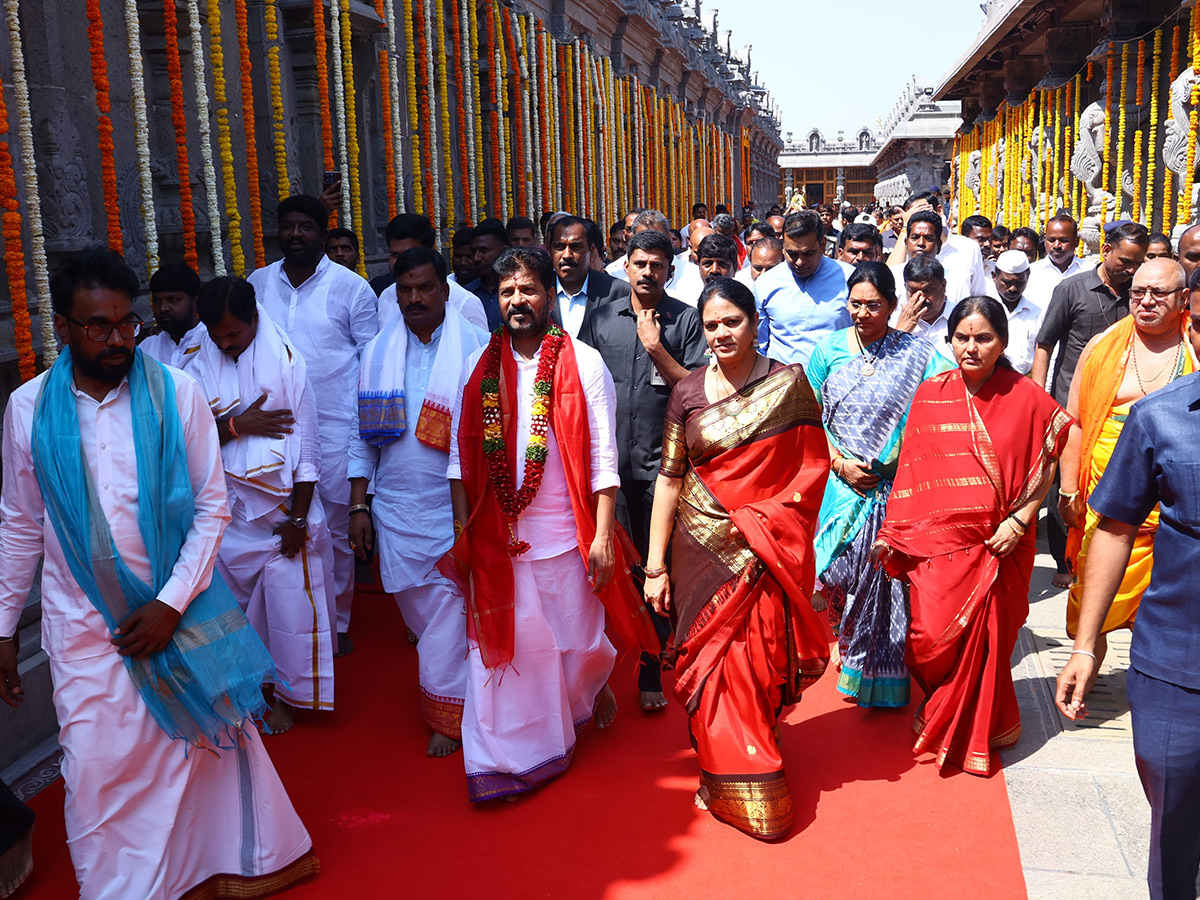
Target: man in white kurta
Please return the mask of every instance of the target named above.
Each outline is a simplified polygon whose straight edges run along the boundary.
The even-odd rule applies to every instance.
[[[9,700],[19,682],[12,636],[42,556],[42,642],[50,661],[66,791],[65,818],[68,843],[83,900],[173,900],[201,883],[227,875],[250,879],[278,878],[278,889],[315,870],[310,841],[253,727],[244,729],[230,750],[202,753],[168,737],[158,725],[125,667],[105,620],[75,580],[45,508],[34,468],[31,437],[37,399],[49,373],[44,373],[13,392],[4,416],[3,488],[0,503],[0,695]],[[139,283],[115,254],[89,251],[70,256],[52,283],[56,330],[72,352],[72,384],[84,463],[117,552],[135,576],[153,584],[150,559],[139,526],[139,495],[129,379],[135,335],[120,335],[112,326],[138,322],[129,302]],[[209,585],[222,533],[229,516],[215,423],[197,383],[183,372],[167,369],[185,439],[187,472],[195,497],[194,519],[169,577],[155,600],[139,608],[141,623],[124,633],[152,653],[166,644],[182,611]],[[67,317],[111,333],[104,341],[94,341]]]
[[[185,366],[187,357],[197,349],[203,330],[199,323],[195,309],[195,301],[201,286],[200,278],[192,268],[184,263],[165,265],[154,272],[149,281],[151,308],[158,331],[140,341],[139,348],[161,363],[181,368]]]
[[[466,684],[467,648],[463,593],[437,570],[436,564],[454,542],[453,515],[449,483],[445,478],[450,441],[450,414],[466,358],[487,341],[487,331],[466,321],[449,298],[444,259],[434,250],[418,246],[399,255],[394,268],[399,281],[384,292],[400,297],[395,313],[364,352],[360,382],[360,437],[351,442],[351,540],[363,558],[374,541],[383,588],[394,596],[408,628],[418,637],[419,681],[422,715],[433,733],[427,750],[430,756],[446,756],[459,748]],[[374,479],[374,504],[366,506],[368,483]]]
[[[367,281],[352,271],[330,261],[324,252],[328,212],[318,199],[298,194],[280,203],[277,214],[283,259],[252,273],[248,279],[255,290],[257,301],[287,334],[306,361],[318,411],[318,432],[321,445],[321,480],[318,491],[324,505],[332,540],[337,613],[338,655],[352,650],[348,635],[353,595],[354,556],[348,545],[349,483],[347,477],[350,435],[357,419],[356,396],[360,353],[378,330],[376,298]]]
[[[334,705],[332,622],[336,614],[331,543],[322,503],[313,490],[320,476],[320,446],[317,435],[317,412],[303,357],[254,299],[252,289],[242,280],[224,276],[206,284],[200,293],[199,314],[207,329],[187,371],[196,378],[217,421],[232,516],[220,546],[218,568],[276,663],[274,693],[277,703],[264,724],[269,734],[283,733],[292,726],[292,708],[331,710]]]
[[[612,576],[611,536],[615,491],[619,484],[615,438],[615,392],[612,379],[596,351],[564,334],[573,351],[585,403],[589,446],[560,447],[552,425],[545,433],[547,452],[540,489],[512,526],[511,541],[529,547],[511,556],[514,636],[511,661],[501,672],[486,665],[478,641],[471,640],[462,733],[469,796],[475,802],[532,790],[564,772],[571,761],[577,729],[595,715],[600,728],[609,725],[617,709],[608,681],[617,653],[605,634],[605,610],[588,575],[592,566],[596,590],[602,590]],[[515,406],[506,440],[516,441],[515,459],[522,461],[531,440],[535,403],[534,384],[544,347],[555,281],[549,257],[540,249],[513,248],[496,262],[505,327],[497,352],[510,355],[515,373]],[[482,347],[467,359],[455,408],[449,467],[457,521],[466,523],[478,511],[468,509],[468,488],[460,443],[464,412],[464,392],[488,350]],[[586,460],[597,525],[590,549],[583,547],[564,465],[564,454]],[[516,490],[525,482],[525,470],[520,463],[512,474]],[[560,355],[554,378],[563,379],[564,358]],[[480,532],[468,525],[469,542],[480,541]],[[618,565],[617,578],[630,577]],[[480,409],[474,398],[466,409]],[[607,567],[599,560],[609,552]]]

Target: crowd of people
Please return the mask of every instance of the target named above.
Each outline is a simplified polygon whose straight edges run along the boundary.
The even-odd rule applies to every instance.
[[[387,224],[388,270],[369,282],[358,275],[359,237],[327,223],[336,198],[292,195],[276,208],[280,260],[243,277],[201,278],[184,263],[161,266],[148,280],[155,334],[134,310],[142,286],[120,257],[101,248],[69,254],[51,281],[58,362],[12,394],[4,418],[0,545],[0,697],[13,706],[23,699],[14,634],[42,557],[43,639],[55,680],[70,848],[83,898],[174,898],[196,887],[277,890],[316,871],[311,842],[260,740],[298,726],[294,710],[335,711],[336,658],[350,653],[355,577],[374,561],[415,645],[428,756],[461,756],[470,801],[511,800],[565,773],[583,725],[611,726],[620,703],[609,681],[619,652],[640,658],[636,702],[647,715],[681,702],[698,766],[697,807],[762,840],[785,836],[795,818],[780,743],[779,716],[833,665],[837,689],[860,708],[914,706],[914,751],[935,753],[937,765],[988,776],[1021,730],[1009,660],[1027,609],[1041,507],[1075,645],[1058,690],[1064,715],[1083,716],[1110,630],[1136,627],[1130,686],[1138,761],[1154,816],[1150,880],[1157,898],[1195,885],[1200,831],[1191,812],[1200,780],[1195,647],[1200,631],[1184,590],[1200,494],[1189,452],[1200,329],[1188,303],[1200,286],[1200,225],[1173,242],[1129,221],[1109,226],[1098,263],[1080,257],[1077,222],[1062,213],[1044,231],[1006,230],[977,215],[952,224],[935,190],[893,208],[769,210],[762,219],[699,203],[678,231],[658,209],[633,210],[609,228],[565,211],[459,227],[445,248],[427,218],[409,212]],[[10,794],[0,799],[13,839],[0,845],[0,890],[15,889],[28,858],[28,813]]]

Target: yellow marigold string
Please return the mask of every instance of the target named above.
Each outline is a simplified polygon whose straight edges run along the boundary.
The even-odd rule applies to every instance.
[[[1163,232],[1170,235],[1175,205],[1175,197],[1173,187],[1173,172],[1169,166],[1164,166],[1163,207],[1163,214],[1162,228]],[[1168,101],[1167,105],[1168,121],[1174,121],[1174,107],[1169,101],[1170,86],[1179,71],[1180,55],[1180,30],[1179,26],[1172,26],[1172,50],[1168,72],[1166,92]]]
[[[277,10],[275,0],[264,0],[265,35],[268,43],[268,66],[270,101],[272,112],[272,134],[277,183],[277,197],[281,201],[291,195],[290,177],[288,172],[284,106],[282,92],[279,36]],[[171,0],[167,0],[165,7],[173,5]]]
[[[428,215],[435,231],[439,231],[442,219],[439,162],[439,155],[433,151],[438,142],[437,120],[434,109],[437,87],[434,65],[435,42],[433,32],[435,12],[433,8],[433,0],[424,0],[422,21],[424,28],[421,46],[424,63],[424,77],[422,87],[422,100],[427,134],[423,164],[427,179],[426,186],[429,210]]]
[[[1161,28],[1155,31],[1153,40],[1152,55],[1149,121],[1147,156],[1144,224],[1153,229],[1156,176],[1158,107],[1161,79],[1161,59],[1163,32]]]
[[[1082,74],[1077,72],[1075,79],[1075,86],[1073,120],[1075,124],[1076,133],[1078,137],[1080,125],[1083,87]],[[1087,194],[1082,181],[1076,180],[1077,197],[1075,209],[1075,218],[1077,223],[1082,222],[1086,211],[1085,206]],[[1081,238],[1077,246],[1077,254],[1082,255],[1085,251],[1085,246]]]
[[[248,189],[251,235],[256,269],[265,265],[265,252],[263,240],[261,194],[255,131],[255,116],[252,77],[252,66],[249,47],[246,0],[234,0],[240,65],[240,79],[242,99],[242,116]]]
[[[223,193],[231,252],[232,274],[241,277],[245,272],[245,260],[230,126],[221,31],[221,16],[219,0],[208,0],[208,22],[210,34],[209,54],[212,61],[214,96],[217,118],[218,149],[221,163]],[[219,238],[219,224],[214,223],[214,246]]]
[[[486,183],[484,170],[482,101],[479,50],[479,34],[477,6],[474,0],[467,0],[469,24],[469,37],[471,60],[472,113],[474,120],[474,133],[476,141],[474,148],[474,159],[477,205],[474,213],[477,219],[482,219]]]
[[[394,217],[397,210],[396,187],[396,172],[393,142],[393,106],[391,102],[391,70],[389,66],[389,51],[381,48],[378,52],[378,67],[380,87],[384,148],[385,180],[389,218]],[[390,26],[388,11],[385,7],[385,0],[375,0],[376,15]]]
[[[1200,7],[1193,6],[1191,13],[1191,31],[1190,36],[1191,64],[1193,75],[1190,102],[1189,122],[1185,168],[1181,186],[1182,190],[1178,212],[1178,219],[1180,223],[1192,221],[1192,197],[1195,172],[1197,136],[1197,129],[1200,124]]]
[[[427,210],[424,202],[423,175],[419,170],[421,157],[420,144],[419,103],[417,93],[416,49],[414,38],[413,7],[420,8],[422,0],[414,0],[403,17],[404,22],[407,99],[410,133],[411,157],[414,170],[413,185],[414,209],[418,214],[426,214]]]
[[[444,183],[445,204],[444,214],[439,217],[448,229],[453,229],[456,213],[452,151],[448,78],[450,68],[446,49],[445,32],[445,4],[454,0],[435,0],[436,16],[435,30],[436,34],[438,73],[438,102],[440,109],[440,123],[442,150],[442,170],[445,174]]]
[[[1122,46],[1121,61],[1121,76],[1119,96],[1119,102],[1115,188],[1116,216],[1120,216],[1122,212],[1124,199],[1123,193],[1124,177],[1124,166],[1127,124],[1128,74],[1130,51],[1130,44],[1125,42]]]
[[[1110,191],[1112,183],[1110,179],[1110,150],[1113,136],[1112,131],[1112,112],[1114,69],[1114,44],[1110,41],[1107,46],[1106,63],[1105,122],[1104,144],[1102,162],[1102,183],[1104,191]],[[1109,199],[1105,198],[1103,205],[1101,220],[1102,224],[1108,222]]]
[[[362,203],[359,170],[359,145],[357,127],[356,98],[352,52],[350,13],[349,0],[340,0],[341,20],[342,62],[344,72],[347,133],[347,146],[349,161],[352,229],[359,235],[363,235]],[[360,254],[357,269],[359,275],[366,278],[364,254]]]

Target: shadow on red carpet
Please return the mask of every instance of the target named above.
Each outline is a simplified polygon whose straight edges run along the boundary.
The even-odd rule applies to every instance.
[[[312,835],[322,871],[318,877],[283,894],[290,900],[313,898],[570,898],[574,900],[648,900],[666,897],[735,900],[770,897],[955,898],[1014,900],[1027,896],[1003,777],[941,776],[929,758],[913,759],[908,710],[866,713],[840,700],[831,672],[791,711],[782,730],[787,771],[796,807],[796,826],[785,842],[764,845],[723,825],[691,806],[699,769],[686,737],[686,717],[678,705],[651,717],[638,710],[634,667],[624,662],[614,684],[622,710],[610,731],[584,729],[568,774],[516,803],[469,804],[460,754],[429,760],[417,692],[416,656],[394,604],[385,595],[361,593],[352,629],[356,652],[337,661],[336,712],[323,714],[299,712],[293,730],[266,743],[296,807]],[[20,896],[57,899],[78,896],[64,838],[61,781],[37,795],[36,873]]]

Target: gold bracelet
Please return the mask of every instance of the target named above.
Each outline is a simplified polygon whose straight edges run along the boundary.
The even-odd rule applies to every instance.
[[[1074,502],[1080,495],[1079,489],[1072,491],[1062,491],[1060,488],[1059,493],[1060,498],[1064,498],[1069,502]]]
[[[658,567],[648,567],[644,568],[643,573],[646,578],[655,578],[663,576],[667,574],[668,570],[667,566],[663,565]]]
[[[0,644],[13,642],[15,638],[15,635],[8,637],[0,637]]]
[[[230,436],[234,439],[239,439],[240,436],[235,427],[234,422],[235,416],[230,416],[226,423]]]
[[[453,534],[456,539],[460,536],[463,530],[463,527],[459,520],[455,519],[453,522]]]
[[[349,512],[350,515],[361,512],[370,514],[370,507],[366,504],[355,504],[350,507]]]

